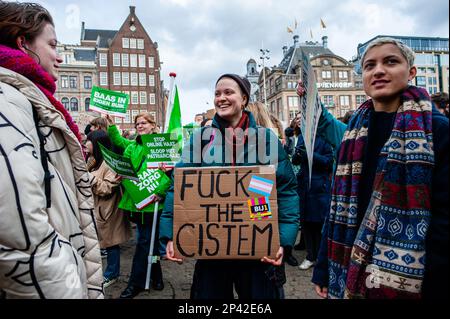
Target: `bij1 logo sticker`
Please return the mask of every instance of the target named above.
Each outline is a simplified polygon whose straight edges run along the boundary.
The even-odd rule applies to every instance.
[[[246,202],[248,202],[249,211],[250,215],[250,219],[253,221],[260,220],[265,220],[271,218],[272,218],[272,213],[270,207],[270,202],[268,197],[262,197],[258,198],[250,199]]]

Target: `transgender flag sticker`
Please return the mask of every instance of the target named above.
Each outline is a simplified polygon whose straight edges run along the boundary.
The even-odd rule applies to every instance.
[[[274,183],[273,181],[257,176],[252,176],[249,186],[249,190],[255,193],[268,197],[270,196]]]

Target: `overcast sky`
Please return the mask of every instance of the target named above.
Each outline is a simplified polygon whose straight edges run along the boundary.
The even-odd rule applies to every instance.
[[[314,40],[319,42],[324,34],[329,38],[329,48],[336,54],[348,60],[355,56],[357,45],[381,34],[410,36],[449,37],[449,5],[447,0],[380,0],[376,1],[354,0],[160,0],[135,0],[131,1],[115,0],[83,0],[75,1],[47,0],[37,1],[49,9],[55,20],[57,36],[60,42],[67,44],[80,44],[81,21],[85,21],[86,28],[118,30],[128,15],[130,5],[136,6],[136,14],[152,40],[158,43],[160,58],[163,62],[161,75],[167,88],[169,84],[169,72],[176,72],[184,125],[192,121],[195,114],[213,107],[213,95],[215,80],[223,73],[245,74],[247,61],[252,58],[259,62],[261,45],[270,50],[268,66],[278,65],[282,58],[283,45],[291,46],[293,34],[287,32],[287,27],[294,28],[295,19],[298,23],[295,33],[299,35],[302,42],[311,40],[310,29]],[[320,28],[321,17],[327,29]]]

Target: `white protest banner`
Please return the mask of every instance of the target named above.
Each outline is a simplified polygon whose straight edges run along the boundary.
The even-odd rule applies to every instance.
[[[300,103],[299,110],[301,114],[300,128],[302,133],[305,145],[308,162],[309,174],[309,186],[310,188],[312,170],[314,146],[317,128],[322,109],[321,108],[321,104],[316,85],[316,81],[313,69],[310,63],[308,56],[302,51],[302,82],[307,92],[300,98]]]

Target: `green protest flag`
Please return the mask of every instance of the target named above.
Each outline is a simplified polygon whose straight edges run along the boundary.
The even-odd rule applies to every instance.
[[[152,168],[157,168],[159,163],[165,164],[164,166],[169,168],[174,166],[175,163],[180,161],[181,155],[182,146],[178,137],[170,133],[164,133],[162,134],[151,134],[141,135],[142,143],[147,150],[147,167]]]
[[[125,178],[133,180],[139,180],[134,170],[130,159],[122,156],[113,152],[109,150],[100,143],[99,142],[99,146],[103,156],[103,158],[106,163],[110,168],[112,170],[119,175]]]
[[[126,112],[129,102],[129,98],[128,94],[104,89],[96,86],[93,86],[90,99],[89,110],[95,111],[104,114],[108,114],[119,117],[125,117]]]
[[[141,210],[142,209],[156,200],[156,194],[164,194],[170,186],[171,182],[170,178],[166,176],[164,172],[158,169],[148,169],[146,164],[144,164],[138,174],[139,181],[136,181],[123,179],[122,184],[130,195],[137,209]]]
[[[183,141],[182,128],[181,114],[180,105],[178,92],[178,88],[175,84],[175,92],[172,110],[171,111],[169,121],[169,125],[167,131],[169,133],[177,134],[176,135],[181,146]]]

